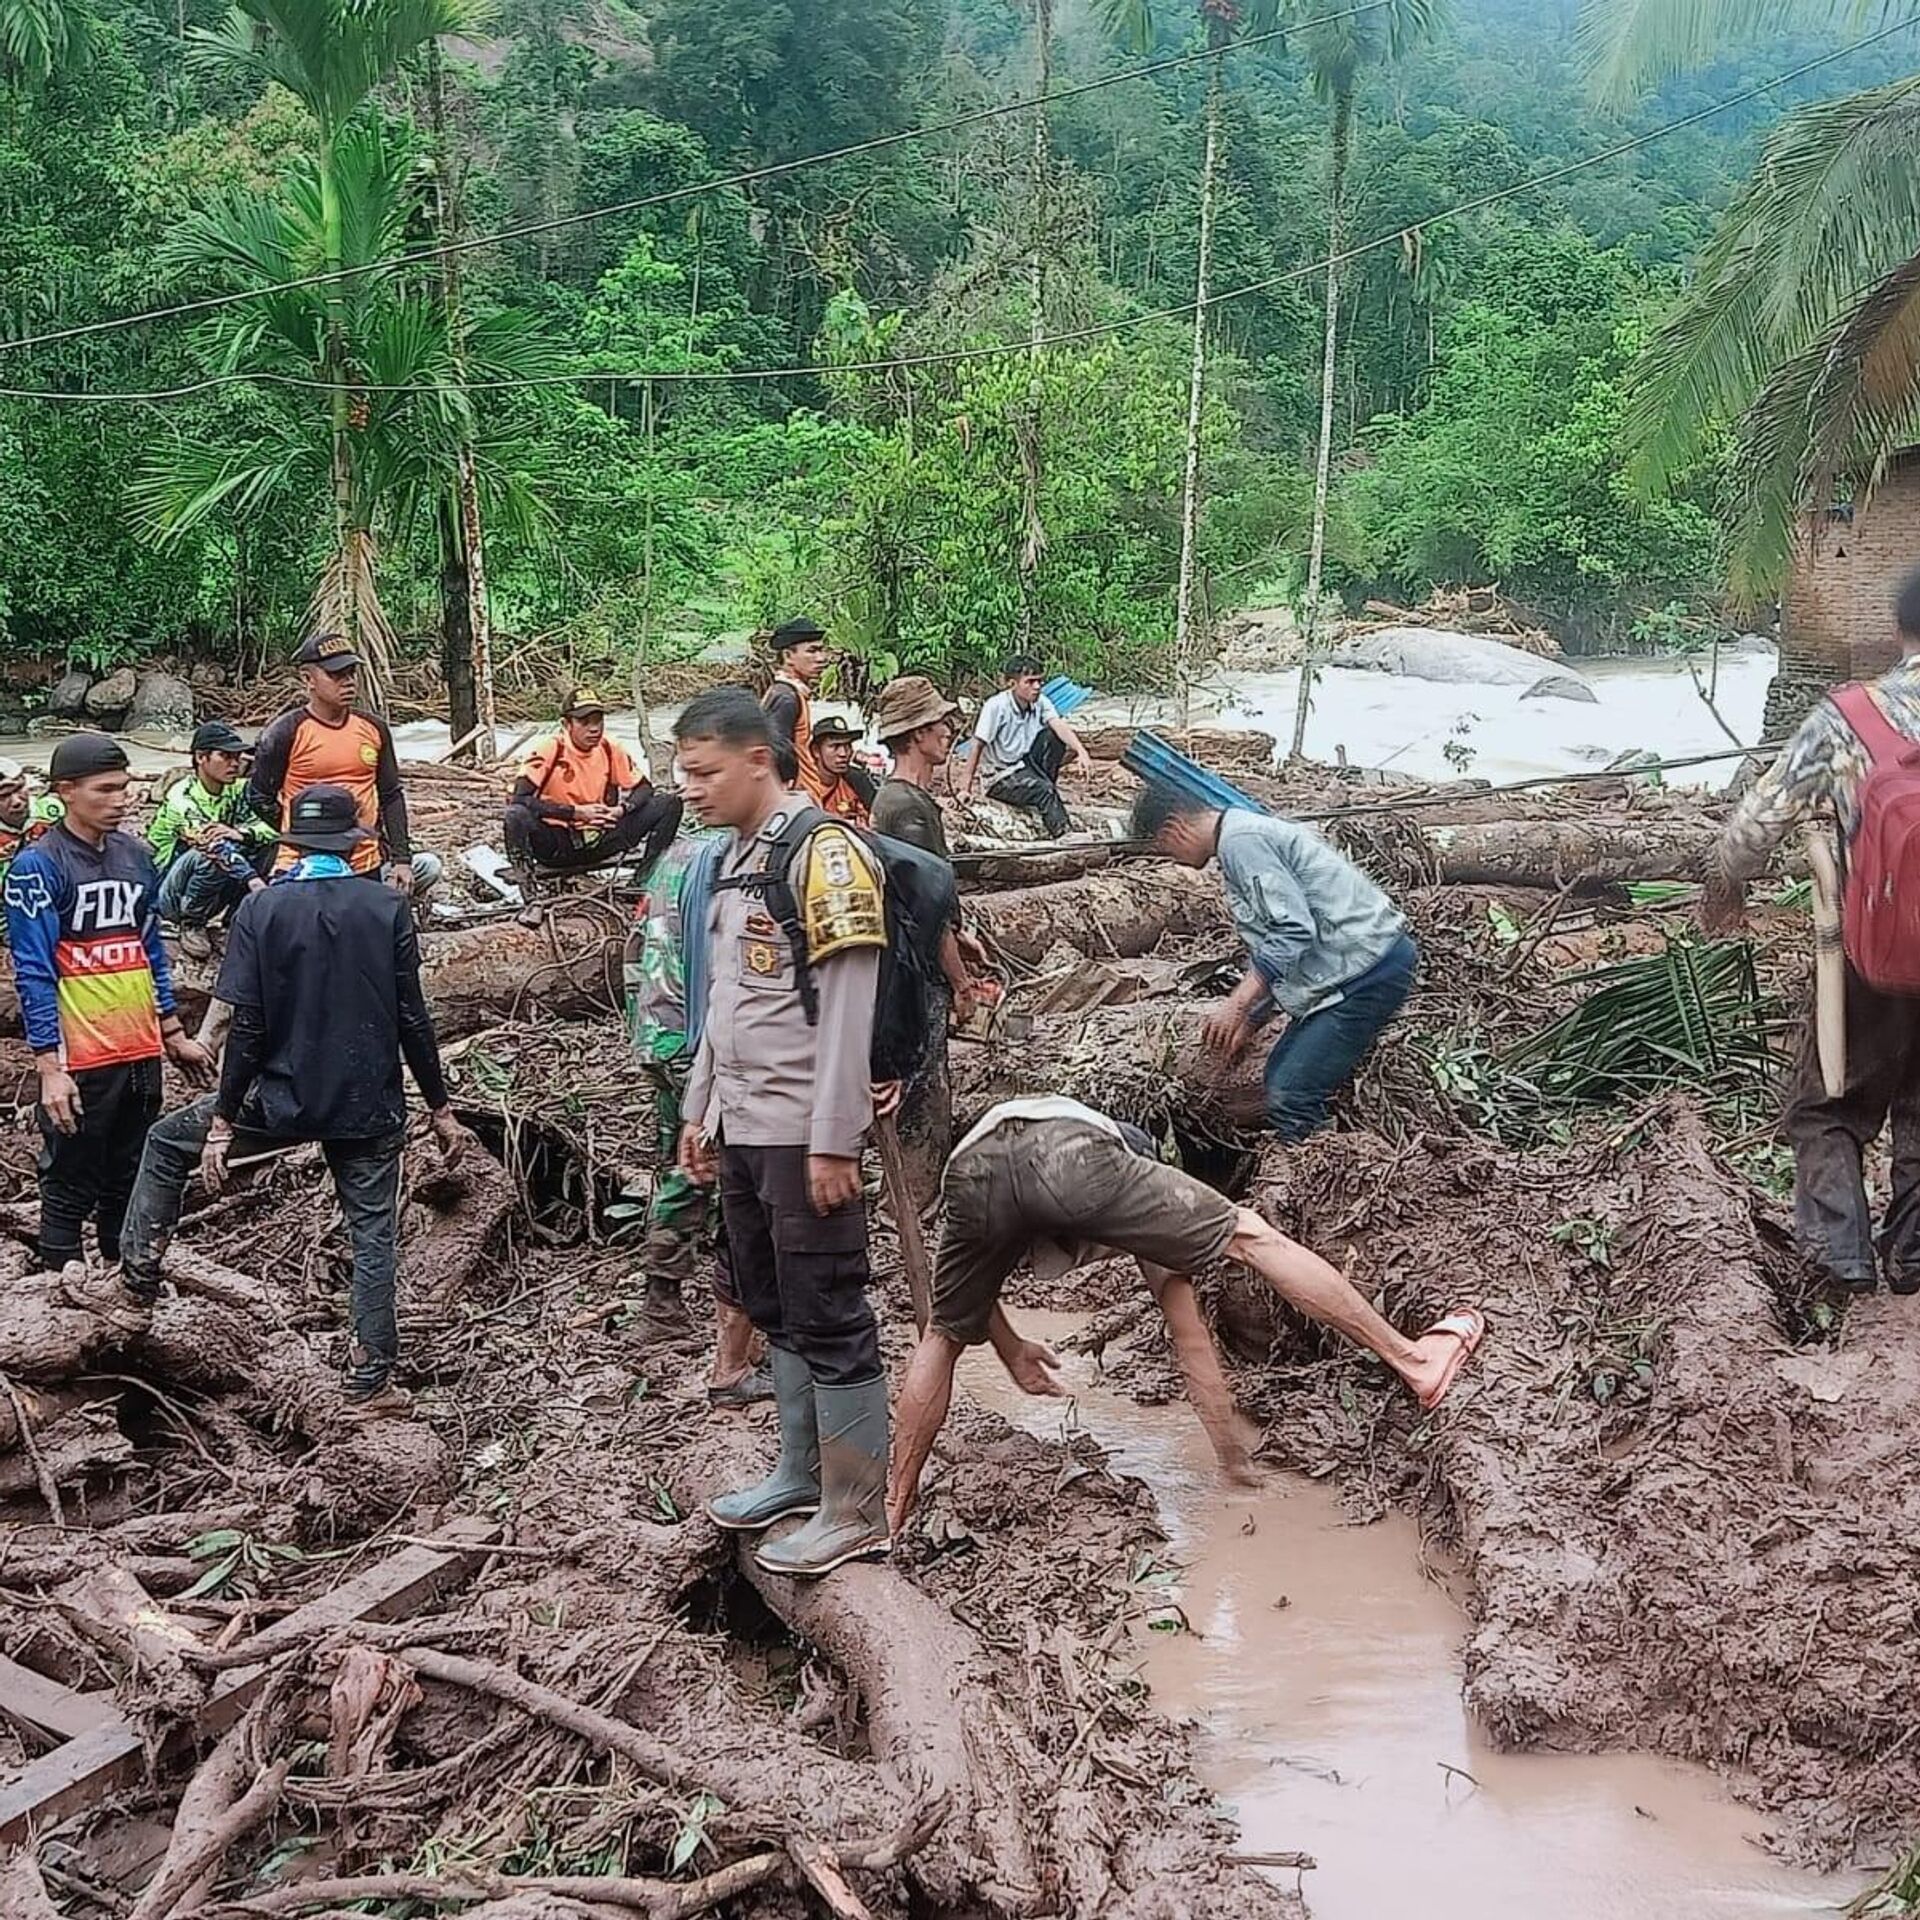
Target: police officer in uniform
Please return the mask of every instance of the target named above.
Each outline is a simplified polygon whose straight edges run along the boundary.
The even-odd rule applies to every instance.
[[[780,1460],[766,1480],[711,1502],[711,1517],[730,1530],[758,1530],[791,1515],[812,1515],[805,1526],[757,1548],[760,1564],[779,1574],[820,1575],[851,1559],[886,1552],[887,1393],[874,1315],[867,1298],[868,1244],[859,1155],[874,1112],[869,1066],[875,996],[885,938],[884,879],[870,851],[842,824],[822,818],[793,853],[787,874],[803,937],[811,994],[802,994],[792,941],[754,884],[804,803],[781,780],[774,726],[749,692],[718,688],[693,700],[674,727],[686,803],[705,824],[730,827],[708,914],[708,1002],[684,1105],[680,1165],[697,1182],[718,1180],[740,1302],[769,1344],[780,1426]]]

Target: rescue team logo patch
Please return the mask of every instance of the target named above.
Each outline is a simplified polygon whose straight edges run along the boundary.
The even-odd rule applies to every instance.
[[[363,742],[359,749],[359,758],[362,765],[369,768],[375,767],[379,759],[379,746],[372,742]]]
[[[886,936],[883,890],[871,859],[843,828],[827,826],[813,833],[804,851],[805,877],[800,899],[801,917],[810,960],[816,963],[846,948],[885,946]]]

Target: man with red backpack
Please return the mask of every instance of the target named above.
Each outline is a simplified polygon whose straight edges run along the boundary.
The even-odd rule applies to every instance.
[[[1774,763],[1748,792],[1715,844],[1700,915],[1709,933],[1735,932],[1742,923],[1746,889],[1793,829],[1837,833],[1846,879],[1841,923],[1846,957],[1845,1082],[1839,1095],[1828,1094],[1818,1047],[1817,1011],[1810,1016],[1783,1114],[1782,1129],[1795,1154],[1795,1228],[1804,1250],[1849,1290],[1872,1292],[1882,1268],[1894,1293],[1920,1293],[1920,757],[1920,596],[1920,569],[1900,588],[1895,611],[1905,657],[1879,679],[1837,687],[1815,707]],[[1862,1170],[1863,1155],[1892,1119],[1892,1191],[1877,1250]]]

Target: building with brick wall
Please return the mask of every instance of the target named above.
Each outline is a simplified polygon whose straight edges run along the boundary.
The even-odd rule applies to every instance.
[[[1791,578],[1782,602],[1779,670],[1768,701],[1767,728],[1773,736],[1791,727],[1828,686],[1882,673],[1900,657],[1901,648],[1891,611],[1899,586],[1920,560],[1920,446],[1895,454],[1876,490],[1860,505],[1834,507],[1806,517]]]

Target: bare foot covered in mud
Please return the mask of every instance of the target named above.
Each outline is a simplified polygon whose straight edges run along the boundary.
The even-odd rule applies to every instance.
[[[1415,1363],[1401,1375],[1423,1409],[1431,1412],[1440,1405],[1487,1333],[1485,1316],[1476,1308],[1466,1308],[1447,1315],[1414,1341]]]

